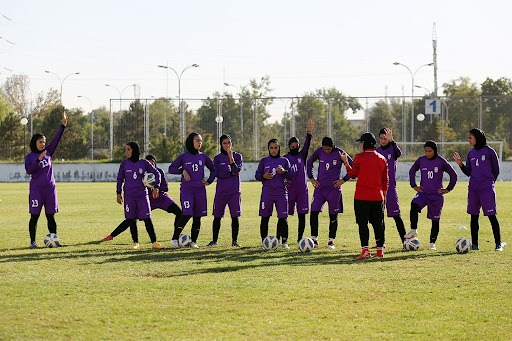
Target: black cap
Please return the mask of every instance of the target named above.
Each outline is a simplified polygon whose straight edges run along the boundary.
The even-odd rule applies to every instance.
[[[369,132],[366,132],[362,134],[360,138],[355,141],[360,142],[366,142],[370,144],[376,144],[376,140],[373,134]]]

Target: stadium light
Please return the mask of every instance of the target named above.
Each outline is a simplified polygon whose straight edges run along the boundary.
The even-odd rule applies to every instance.
[[[45,70],[45,73],[52,74],[56,76],[59,80],[60,84],[60,102],[62,106],[62,101],[63,85],[66,79],[71,76],[74,75],[79,75],[80,73],[81,72],[77,72],[69,74],[62,79],[61,78],[59,75],[51,71],[47,70]]]
[[[411,84],[411,128],[410,126],[411,132],[410,131],[411,138],[411,142],[414,142],[414,123],[415,119],[414,114],[414,87],[415,89],[414,80],[415,76],[419,69],[426,66],[430,66],[434,65],[434,63],[430,63],[424,64],[420,66],[416,69],[414,73],[413,73],[409,67],[404,64],[398,62],[394,62],[393,65],[399,65],[405,67],[409,72],[411,76],[412,83]]]
[[[186,67],[179,73],[173,68],[167,65],[158,65],[159,68],[163,68],[167,70],[170,70],[174,72],[177,78],[178,82],[178,100],[180,120],[180,131],[182,145],[184,143],[185,135],[185,127],[186,129],[184,113],[182,109],[181,96],[181,79],[183,74],[187,69],[192,68],[196,68],[200,66],[194,63]],[[164,123],[164,135],[167,136],[167,116],[165,110]]]
[[[230,86],[236,88],[239,92],[240,96],[239,100],[240,108],[240,125],[241,135],[243,138],[244,134],[243,115],[243,103],[242,99],[243,91],[244,93],[246,87],[251,85],[251,83],[246,84],[248,85],[242,86],[240,89],[239,87],[235,85],[230,83],[224,82],[225,87],[226,86]],[[244,140],[242,137],[241,144],[242,146],[244,141]]]

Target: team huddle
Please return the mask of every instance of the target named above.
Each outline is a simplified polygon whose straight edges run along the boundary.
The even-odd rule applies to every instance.
[[[355,141],[360,142],[360,152],[352,158],[329,137],[324,137],[320,147],[308,158],[314,125],[313,120],[308,120],[305,140],[301,148],[298,137],[289,138],[287,154],[281,155],[280,140],[272,139],[267,143],[268,155],[260,160],[254,178],[263,183],[259,207],[261,241],[269,235],[269,222],[275,207],[277,218],[276,237],[282,248],[289,249],[289,235],[288,216],[298,212],[297,242],[302,239],[306,228],[306,215],[310,214],[311,239],[315,247],[319,247],[319,216],[327,202],[329,219],[327,247],[334,250],[338,224],[338,214],[343,213],[342,186],[349,179],[357,179],[354,196],[354,210],[361,243],[361,253],[356,259],[372,258],[369,245],[369,222],[374,229],[376,257],[384,258],[385,239],[384,211],[393,218],[402,243],[417,237],[419,213],[427,206],[427,218],[431,220],[430,249],[435,250],[440,227],[440,221],[445,195],[453,189],[457,181],[457,173],[444,157],[438,155],[435,141],[427,141],[424,145],[425,155],[418,158],[409,171],[410,186],[417,192],[411,203],[410,212],[410,231],[406,233],[405,225],[402,219],[396,186],[396,169],[401,150],[395,142],[391,129],[384,128],[379,131],[379,147],[373,133],[367,132]],[[240,173],[243,167],[243,156],[233,150],[230,135],[222,135],[219,139],[221,152],[212,159],[201,151],[202,137],[197,133],[192,133],[186,138],[185,149],[169,166],[168,173],[181,175],[180,206],[169,196],[166,174],[157,164],[155,156],[149,154],[142,159],[139,144],[130,141],[125,147],[126,158],[121,162],[117,178],[117,202],[124,207],[124,219],[102,242],[110,241],[129,228],[135,250],[140,248],[136,220],[143,221],[154,249],[161,249],[165,246],[158,241],[151,218],[151,210],[160,209],[175,215],[171,247],[178,248],[184,246],[199,248],[197,241],[200,233],[202,217],[207,215],[207,204],[206,186],[217,180],[213,206],[212,239],[206,247],[217,246],[222,219],[228,206],[231,219],[232,247],[240,247],[238,239],[242,211]],[[481,210],[490,220],[497,252],[507,244],[501,241],[500,226],[496,216],[496,197],[494,184],[499,174],[499,162],[495,150],[488,146],[483,130],[473,128],[468,133],[468,142],[472,148],[464,164],[459,153],[454,153],[453,158],[465,175],[469,177],[467,212],[471,217],[471,249],[478,250],[479,215]],[[47,146],[44,134],[34,134],[30,142],[31,152],[25,158],[25,170],[31,175],[29,197],[29,224],[30,248],[37,248],[36,237],[37,223],[44,205],[50,234],[58,233],[54,216],[58,211],[58,202],[52,163],[52,156],[67,125],[67,116],[64,111],[61,125]],[[189,220],[192,219],[190,239],[184,244],[181,238]],[[312,200],[309,206],[308,179],[314,187]],[[448,173],[450,180],[448,186],[443,188],[443,173]],[[416,174],[420,170],[420,185],[416,181]],[[209,177],[205,180],[205,166],[209,171]],[[346,175],[342,177],[342,167],[346,168]],[[62,246],[57,240],[55,246]]]

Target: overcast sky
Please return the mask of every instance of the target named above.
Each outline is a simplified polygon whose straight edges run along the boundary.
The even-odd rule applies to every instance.
[[[411,96],[411,75],[404,67],[392,65],[396,61],[406,64],[413,72],[420,66],[433,60],[432,35],[435,21],[437,37],[439,95],[443,83],[465,75],[478,84],[487,78],[512,77],[510,36],[512,32],[510,20],[512,5],[506,1],[385,1],[301,0],[289,1],[269,0],[250,1],[111,1],[107,0],[73,1],[3,1],[0,6],[0,82],[13,73],[29,75],[32,94],[60,88],[59,77],[43,72],[48,70],[63,78],[74,72],[81,73],[67,78],[63,84],[63,104],[68,107],[81,107],[88,112],[91,106],[87,100],[76,96],[87,96],[95,107],[108,106],[110,98],[119,98],[119,91],[125,90],[122,98],[134,98],[134,93],[129,84],[140,84],[140,98],[178,96],[178,83],[175,75],[156,66],[165,63],[179,72],[195,62],[201,67],[188,69],[183,75],[181,85],[182,98],[204,98],[216,91],[224,91],[224,81],[242,87],[251,79],[269,75],[274,96],[295,96],[320,88],[335,87],[348,96]],[[414,83],[430,90],[434,88],[433,67],[424,67],[417,72]],[[272,109],[274,115],[280,114],[285,103],[276,103]],[[426,90],[416,89],[416,95],[423,95]],[[239,92],[229,86],[228,91]]]

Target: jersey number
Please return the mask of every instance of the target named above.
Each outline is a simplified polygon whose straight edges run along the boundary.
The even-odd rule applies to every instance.
[[[188,209],[189,207],[190,209],[190,202],[188,201],[184,201],[183,204],[184,207]]]
[[[35,200],[31,200],[32,203],[31,204],[32,207],[38,207],[39,205],[38,201],[36,198]]]
[[[434,177],[434,172],[432,171],[428,171],[427,174],[427,178],[429,179],[433,179]]]

